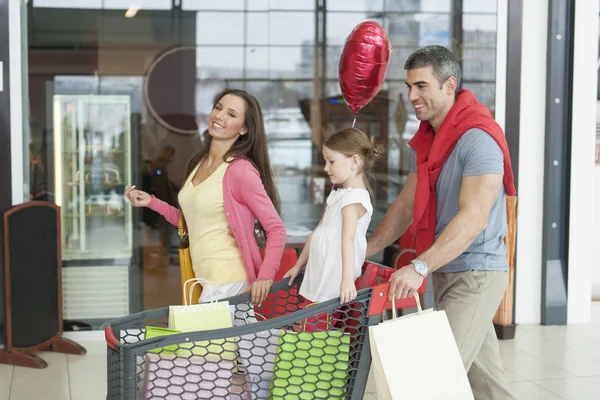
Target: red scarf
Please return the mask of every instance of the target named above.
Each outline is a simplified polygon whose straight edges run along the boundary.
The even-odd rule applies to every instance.
[[[514,196],[516,192],[508,147],[504,134],[500,126],[495,122],[486,106],[478,102],[469,90],[460,90],[457,94],[456,101],[436,134],[429,122],[423,121],[414,137],[408,143],[416,151],[417,177],[417,183],[411,229],[411,233],[415,235],[417,256],[428,249],[435,242],[435,236],[437,209],[436,183],[445,162],[457,143],[464,133],[473,128],[478,128],[489,134],[496,142],[504,154],[504,185],[507,196]]]

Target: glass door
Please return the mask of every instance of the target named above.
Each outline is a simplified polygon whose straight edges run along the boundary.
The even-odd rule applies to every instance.
[[[98,95],[81,95],[71,96],[55,95],[54,99],[55,147],[55,177],[56,203],[62,207],[62,244],[63,260],[84,260],[125,259],[132,256],[132,224],[131,207],[126,207],[123,196],[125,188],[131,183],[130,134],[130,96]]]

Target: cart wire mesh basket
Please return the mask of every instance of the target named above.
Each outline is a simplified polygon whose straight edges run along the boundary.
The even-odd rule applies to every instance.
[[[371,361],[368,327],[380,322],[390,284],[385,284],[360,290],[355,300],[343,305],[336,299],[312,305],[303,303],[297,294],[301,280],[300,276],[293,286],[289,286],[287,279],[274,283],[267,298],[260,307],[251,307],[249,292],[226,299],[233,322],[232,328],[173,334],[145,340],[145,329],[163,329],[168,327],[169,308],[145,311],[112,321],[105,329],[107,345],[107,400],[132,400],[163,399],[167,400],[216,399],[238,400],[255,399],[363,399]]]

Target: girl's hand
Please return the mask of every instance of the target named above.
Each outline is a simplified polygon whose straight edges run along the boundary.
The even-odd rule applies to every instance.
[[[124,194],[134,207],[147,207],[151,200],[151,196],[147,193],[143,191],[135,189],[135,186],[131,186],[126,189]]]
[[[350,280],[344,280],[343,278],[340,288],[340,300],[341,304],[347,303],[355,299],[357,295],[357,291],[354,282]]]
[[[258,279],[252,284],[251,291],[251,303],[254,305],[261,306],[263,302],[269,293],[270,288],[273,282],[272,280],[262,279]]]
[[[294,281],[301,271],[301,266],[297,264],[286,273],[283,278],[290,278],[289,282],[289,286],[292,286]]]

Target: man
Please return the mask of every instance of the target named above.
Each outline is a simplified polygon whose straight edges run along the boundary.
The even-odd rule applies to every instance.
[[[508,266],[503,238],[506,234],[506,195],[515,195],[510,159],[504,134],[485,106],[477,102],[471,92],[464,90],[457,91],[461,76],[460,66],[455,56],[443,46],[427,46],[413,53],[406,61],[408,96],[421,123],[420,128],[409,143],[411,150],[411,168],[405,186],[368,242],[367,257],[371,256],[398,239],[409,226],[416,239],[417,258],[393,274],[390,280],[390,299],[411,297],[422,284],[425,277],[431,274],[436,307],[446,312],[476,399],[512,399],[504,373],[492,319],[503,297],[508,281]]]

